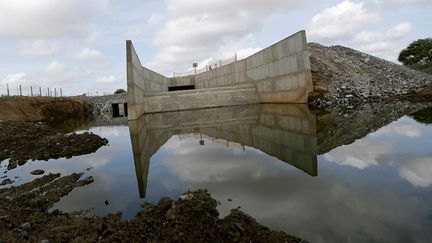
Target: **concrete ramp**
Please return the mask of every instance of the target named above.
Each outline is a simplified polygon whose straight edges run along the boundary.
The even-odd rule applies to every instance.
[[[130,39],[126,42],[127,64],[128,103],[128,120],[134,120],[146,113],[151,113],[238,105],[264,103],[307,103],[308,95],[313,89],[308,49],[305,31],[300,31],[245,59],[199,74],[182,77],[169,78],[157,73],[142,66],[137,54]],[[181,89],[186,87],[192,90],[184,91],[169,91]]]

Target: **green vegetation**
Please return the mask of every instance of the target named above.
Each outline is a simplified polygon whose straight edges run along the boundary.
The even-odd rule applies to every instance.
[[[116,94],[120,94],[125,93],[127,92],[123,89],[118,89],[113,93]]]
[[[403,63],[403,65],[407,66],[411,68],[432,74],[432,38],[428,38],[424,39],[420,39],[413,42],[405,49],[400,52],[398,60]]]
[[[425,124],[432,124],[432,108],[428,108],[423,110],[422,110],[415,113],[411,115],[410,116],[418,122]]]

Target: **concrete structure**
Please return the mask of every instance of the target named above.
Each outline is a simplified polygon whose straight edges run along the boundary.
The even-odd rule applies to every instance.
[[[130,120],[136,119],[145,113],[150,113],[237,105],[264,103],[307,103],[308,95],[313,89],[308,50],[305,31],[301,31],[245,59],[200,74],[183,77],[168,78],[142,66],[131,41],[126,41],[127,59],[128,107]],[[169,90],[185,89],[191,89],[187,90],[169,92]]]
[[[146,188],[150,159],[173,135],[192,134],[199,134],[221,140],[235,144],[253,147],[292,165],[312,176],[317,176],[317,155],[316,122],[315,116],[309,112],[307,105],[285,104],[265,104],[261,105],[234,106],[219,108],[160,113],[145,114],[138,119],[129,121],[129,126],[140,196],[144,198]]]

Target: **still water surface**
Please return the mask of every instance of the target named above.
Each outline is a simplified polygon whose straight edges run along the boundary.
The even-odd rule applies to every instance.
[[[115,211],[122,211],[125,219],[133,217],[144,201],[155,203],[163,196],[177,197],[187,190],[205,188],[222,204],[217,207],[223,216],[229,213],[230,209],[240,206],[243,211],[255,217],[257,221],[275,230],[280,230],[307,239],[312,242],[432,242],[432,125],[429,125],[431,109],[425,111],[422,116],[404,116],[349,144],[335,147],[320,155],[320,146],[317,142],[317,117],[304,106],[287,106],[259,105],[149,115],[125,125],[91,127],[90,131],[108,139],[110,146],[103,147],[93,154],[64,159],[31,162],[8,173],[9,178],[20,176],[15,185],[34,179],[30,172],[35,169],[43,169],[47,172],[67,174],[86,171],[85,176],[93,175],[95,182],[87,186],[74,189],[70,194],[62,198],[54,207],[66,211],[88,210],[90,215],[102,215]]]

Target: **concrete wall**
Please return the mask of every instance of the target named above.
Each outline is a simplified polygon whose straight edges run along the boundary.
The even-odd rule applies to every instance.
[[[308,95],[313,89],[308,51],[305,31],[300,31],[245,59],[200,74],[183,77],[167,78],[142,67],[130,41],[127,42],[128,52],[128,82],[129,100],[135,103],[129,107],[130,119],[135,119],[140,115],[144,113],[214,107],[233,105],[260,103],[307,103]],[[239,85],[253,85],[257,95],[247,92],[244,97],[240,98],[241,92],[234,91],[229,93],[237,96],[227,101],[228,89],[224,90],[224,99],[209,92],[196,93],[192,92],[175,94],[174,92],[156,94],[162,97],[157,98],[155,94],[149,92],[167,91],[168,87],[190,85],[195,85],[195,89],[204,89],[222,87],[230,87],[234,90]],[[160,105],[156,102],[166,102]],[[250,98],[249,102],[245,102]]]
[[[145,94],[145,101],[143,105],[145,113],[153,113],[162,111],[166,112],[171,111],[175,111],[195,109],[206,107],[206,108],[241,105],[261,103],[255,88],[252,84],[243,84],[245,85],[240,85],[225,87],[220,87],[204,89],[199,89],[171,92]]]
[[[195,76],[195,82],[196,88],[205,88],[232,85],[247,82],[254,82],[262,103],[307,103],[308,95],[313,89],[310,67],[309,56],[305,31],[300,31],[295,34],[245,59]]]
[[[175,112],[145,114],[137,120],[129,121],[129,125],[137,178],[141,197],[145,197],[145,192],[148,170],[151,156],[159,150],[172,136],[191,133],[207,135],[218,140],[226,140],[227,144],[231,142],[253,147],[292,165],[312,176],[317,176],[317,156],[316,121],[315,116],[309,112],[307,105],[287,104],[267,104],[263,105],[253,105],[194,110]]]
[[[136,119],[144,113],[144,108],[142,105],[144,102],[144,94],[151,92],[159,92],[168,91],[168,79],[164,76],[148,69],[143,67],[136,53],[131,41],[126,41],[127,76],[128,100],[129,119]]]

